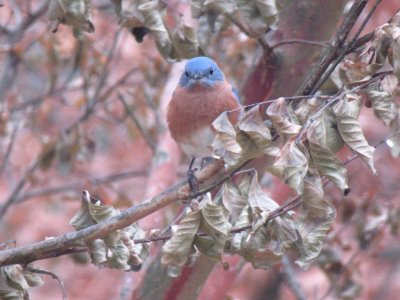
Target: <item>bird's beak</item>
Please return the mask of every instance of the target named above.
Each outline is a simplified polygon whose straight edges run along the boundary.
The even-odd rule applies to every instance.
[[[194,74],[192,78],[195,80],[200,80],[202,78],[202,74]]]

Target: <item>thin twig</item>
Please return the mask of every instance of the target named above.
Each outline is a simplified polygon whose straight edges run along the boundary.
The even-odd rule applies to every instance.
[[[67,294],[65,288],[65,286],[63,282],[56,274],[46,270],[33,268],[31,267],[25,266],[24,269],[30,272],[40,274],[48,275],[50,276],[58,282],[62,291],[62,299],[65,300],[67,299]]]
[[[67,191],[81,189],[83,185],[82,181],[78,181],[69,184],[38,190],[31,191],[24,194],[19,197],[18,198],[15,203],[19,203],[24,202],[31,198],[38,197],[67,192]],[[84,180],[94,186],[96,186],[104,184],[122,180],[138,176],[145,176],[148,174],[148,170],[134,170],[130,171],[126,171],[112,174],[108,175],[98,178],[95,177]]]
[[[327,69],[324,73],[323,75],[315,85],[312,90],[311,93],[312,94],[316,93],[323,84],[329,77],[335,69],[340,62],[342,61],[345,56],[349,54],[349,49],[352,49],[358,38],[361,32],[364,28],[372,15],[381,1],[382,0],[377,0],[375,4],[362,24],[350,42],[340,49],[339,54],[329,67]]]
[[[337,57],[338,53],[338,49],[341,49],[348,35],[353,27],[368,1],[366,0],[355,0],[350,10],[343,21],[339,29],[332,40],[329,47],[326,48],[321,54],[319,61],[313,66],[296,93],[298,95],[306,95],[310,94],[313,89],[320,80],[322,76],[333,60]]]
[[[300,39],[286,39],[288,40],[283,40],[278,42],[271,46],[269,46],[273,49],[277,48],[283,45],[294,44],[304,44],[313,46],[326,47],[329,45],[329,42],[312,41],[308,40]]]
[[[127,114],[136,126],[146,142],[151,149],[154,154],[156,151],[156,144],[152,137],[149,133],[145,127],[143,127],[139,120],[132,109],[129,106],[124,98],[122,94],[118,93],[118,97],[119,99],[122,103],[123,104]]]
[[[294,294],[297,300],[305,300],[307,299],[296,276],[293,268],[290,261],[287,256],[288,255],[284,255],[281,261],[283,268],[282,272],[287,283]]]
[[[19,127],[17,124],[13,129],[13,130],[10,137],[10,141],[7,147],[6,152],[0,166],[0,176],[2,175],[7,165],[10,158],[11,152],[12,151]]]
[[[0,243],[0,248],[4,248],[9,246],[7,245],[13,244],[14,248],[16,244],[16,240],[14,239],[12,240],[10,240]]]

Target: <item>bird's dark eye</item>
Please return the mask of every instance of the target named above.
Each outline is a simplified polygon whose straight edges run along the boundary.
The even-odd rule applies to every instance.
[[[214,71],[213,69],[210,69],[209,72],[210,75],[213,75]]]

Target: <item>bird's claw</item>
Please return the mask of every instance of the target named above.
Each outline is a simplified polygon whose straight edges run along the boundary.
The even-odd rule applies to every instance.
[[[199,190],[199,185],[197,177],[195,175],[195,171],[196,173],[197,169],[198,168],[194,169],[189,168],[187,173],[188,181],[191,193],[194,194],[196,194]]]

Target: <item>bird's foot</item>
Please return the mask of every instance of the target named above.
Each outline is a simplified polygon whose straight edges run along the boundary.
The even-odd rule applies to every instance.
[[[189,166],[187,173],[188,181],[191,193],[194,194],[196,194],[199,190],[199,185],[198,180],[195,174],[195,173],[197,170],[197,168],[192,169],[195,158],[192,158],[192,160]]]

